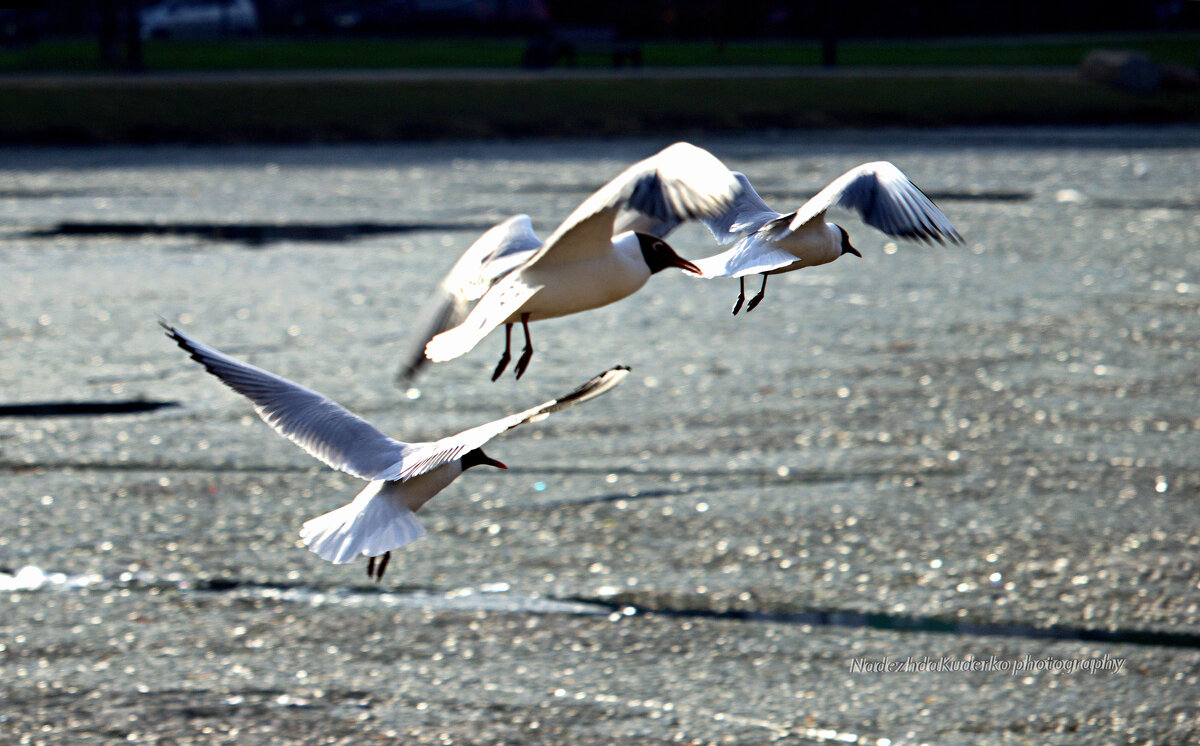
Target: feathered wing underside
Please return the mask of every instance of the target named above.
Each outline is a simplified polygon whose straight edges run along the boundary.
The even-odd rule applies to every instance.
[[[567,261],[580,258],[574,253],[607,250],[608,239],[615,233],[617,215],[623,210],[636,212],[664,225],[690,219],[699,219],[716,216],[728,207],[740,188],[737,180],[721,161],[707,151],[687,143],[677,143],[631,166],[579,205],[559,226],[540,249],[532,255],[524,266],[543,261]]]
[[[484,445],[493,438],[508,430],[528,422],[539,421],[553,413],[600,396],[619,384],[628,375],[629,367],[616,366],[593,378],[566,395],[545,402],[537,406],[473,428],[434,442],[413,444],[412,452],[403,464],[398,464],[396,468],[381,478],[408,479],[427,472],[460,458],[465,454]]]
[[[736,245],[725,252],[694,261],[694,264],[703,271],[701,276],[708,279],[722,277],[742,277],[752,274],[768,272],[788,266],[800,260],[795,254],[775,247],[768,241],[764,241],[760,235],[752,234],[739,241]]]
[[[507,276],[485,295],[460,324],[433,337],[425,347],[425,355],[434,362],[441,362],[459,357],[469,351],[494,329],[502,324],[543,286],[527,284],[517,272]]]
[[[447,276],[445,284],[449,291],[461,295],[468,300],[477,300],[495,283],[524,262],[527,257],[542,246],[542,242],[534,232],[529,215],[520,214],[509,218],[485,232],[467,251]]]
[[[857,212],[865,223],[889,235],[931,242],[961,242],[961,237],[948,219],[925,194],[891,163],[882,161],[861,165],[847,172],[824,188],[797,211],[788,227],[794,230],[825,213],[829,207],[836,206]]]
[[[331,467],[369,481],[404,459],[410,445],[395,440],[326,397],[291,381],[233,358],[194,340],[165,322],[160,322],[167,334],[196,361],[230,388],[251,400],[260,417],[276,431]]]
[[[338,564],[349,563],[361,555],[378,556],[413,542],[427,533],[403,498],[403,485],[383,480],[376,480],[369,483],[352,502],[305,522],[300,530],[300,537],[306,546],[325,560]]]
[[[399,383],[412,381],[427,361],[425,350],[429,341],[439,334],[460,325],[467,317],[471,301],[478,299],[493,285],[523,263],[526,256],[541,246],[541,242],[533,231],[529,215],[516,215],[491,228],[474,242],[439,283],[422,308],[413,327],[415,331],[396,378]]]
[[[757,231],[764,225],[780,217],[780,213],[773,210],[762,200],[745,175],[739,172],[733,172],[742,190],[728,209],[715,217],[702,220],[720,244],[728,244]]]
[[[618,212],[613,224],[612,232],[614,236],[630,231],[664,238],[685,221],[681,218],[655,218],[624,206]]]

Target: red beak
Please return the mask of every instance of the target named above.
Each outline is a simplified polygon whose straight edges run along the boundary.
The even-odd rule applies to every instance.
[[[703,273],[697,265],[682,257],[677,256],[671,266],[679,268],[687,272],[699,275],[703,275]]]
[[[507,470],[507,466],[498,460],[493,459],[488,456],[480,449],[473,449],[462,457],[462,466],[464,470],[480,465],[486,465],[495,467],[500,469]]]

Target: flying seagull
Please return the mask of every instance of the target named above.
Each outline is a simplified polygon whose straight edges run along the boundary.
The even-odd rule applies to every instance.
[[[505,465],[483,453],[482,446],[502,433],[521,424],[543,420],[551,413],[597,397],[622,382],[630,369],[619,365],[595,377],[568,394],[517,413],[432,442],[406,443],[392,438],[324,396],[291,381],[228,356],[189,337],[167,323],[159,321],[168,336],[214,376],[252,402],[258,415],[271,427],[326,465],[370,482],[352,502],[304,523],[299,535],[307,547],[324,559],[340,565],[363,555],[368,556],[367,576],[382,580],[392,550],[413,542],[427,533],[413,514],[472,466],[485,465],[506,469]]]
[[[863,255],[851,245],[847,231],[835,223],[825,222],[826,210],[834,206],[856,211],[865,223],[889,235],[929,242],[962,242],[959,233],[936,205],[893,164],[883,161],[861,164],[833,181],[796,211],[785,215],[772,210],[758,195],[744,174],[734,172],[742,190],[730,209],[715,218],[704,218],[705,223],[721,244],[735,243],[731,249],[695,262],[704,278],[738,277],[742,288],[732,310],[736,316],[745,300],[745,276],[758,273],[763,276],[761,289],[745,307],[749,313],[764,299],[767,276],[832,262],[844,254]]]
[[[479,301],[461,323],[433,337],[425,347],[426,357],[437,363],[466,354],[496,327],[505,325],[505,349],[491,379],[496,381],[511,360],[511,325],[521,322],[526,345],[514,368],[517,379],[523,374],[533,353],[528,323],[598,308],[624,298],[641,288],[651,275],[672,266],[699,274],[699,268],[679,255],[654,233],[627,231],[614,235],[615,222],[633,211],[667,226],[686,219],[714,218],[725,212],[734,202],[740,188],[735,176],[715,156],[689,143],[677,143],[627,169],[579,205],[544,243],[534,233],[527,216],[518,216],[498,226],[493,255],[514,265],[500,265],[502,273],[485,262],[472,287],[478,292]],[[469,292],[458,295],[468,301]]]
[[[396,377],[396,385],[405,386],[411,384],[428,361],[425,352],[426,345],[433,337],[462,323],[467,317],[472,302],[477,300],[493,286],[524,263],[543,243],[534,233],[530,217],[520,213],[505,220],[486,231],[469,247],[437,285],[422,307],[412,328],[414,332]],[[661,238],[683,222],[684,218],[661,219],[649,217],[627,206],[618,213],[613,231],[614,236],[630,230]]]

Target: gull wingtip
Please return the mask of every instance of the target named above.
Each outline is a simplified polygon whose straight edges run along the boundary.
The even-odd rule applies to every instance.
[[[158,317],[158,324],[166,336],[181,347],[190,352],[193,346],[192,340],[181,332],[178,328],[161,316]]]
[[[623,382],[632,369],[628,366],[619,364],[593,377],[568,394],[556,400],[556,408],[585,401],[605,393]]]
[[[613,381],[618,383],[623,380],[630,374],[631,370],[630,366],[620,364],[611,368],[603,374],[601,374],[601,377],[608,377]]]

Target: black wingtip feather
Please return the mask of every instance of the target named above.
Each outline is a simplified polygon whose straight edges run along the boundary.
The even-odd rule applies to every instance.
[[[196,353],[194,348],[188,340],[172,325],[164,319],[160,317],[158,323],[168,337],[174,341],[179,346],[195,358]]]
[[[935,240],[940,244],[944,245],[946,240],[954,244],[960,244],[964,241],[961,236],[952,225],[947,232],[935,226],[933,231]],[[935,202],[916,184],[909,180],[909,182],[932,206],[937,207]]]
[[[210,374],[225,382],[215,369],[209,360],[203,356],[190,340],[185,337],[172,325],[160,317],[159,323],[168,337],[174,341],[179,347],[189,354],[190,359],[200,364]],[[226,382],[227,386],[231,384]]]
[[[561,409],[571,405],[582,399],[591,398],[602,381],[616,373],[626,374],[632,369],[628,366],[618,365],[595,376],[569,393],[557,399],[553,410]],[[617,384],[611,383],[605,390]],[[624,374],[616,381],[623,380]]]

